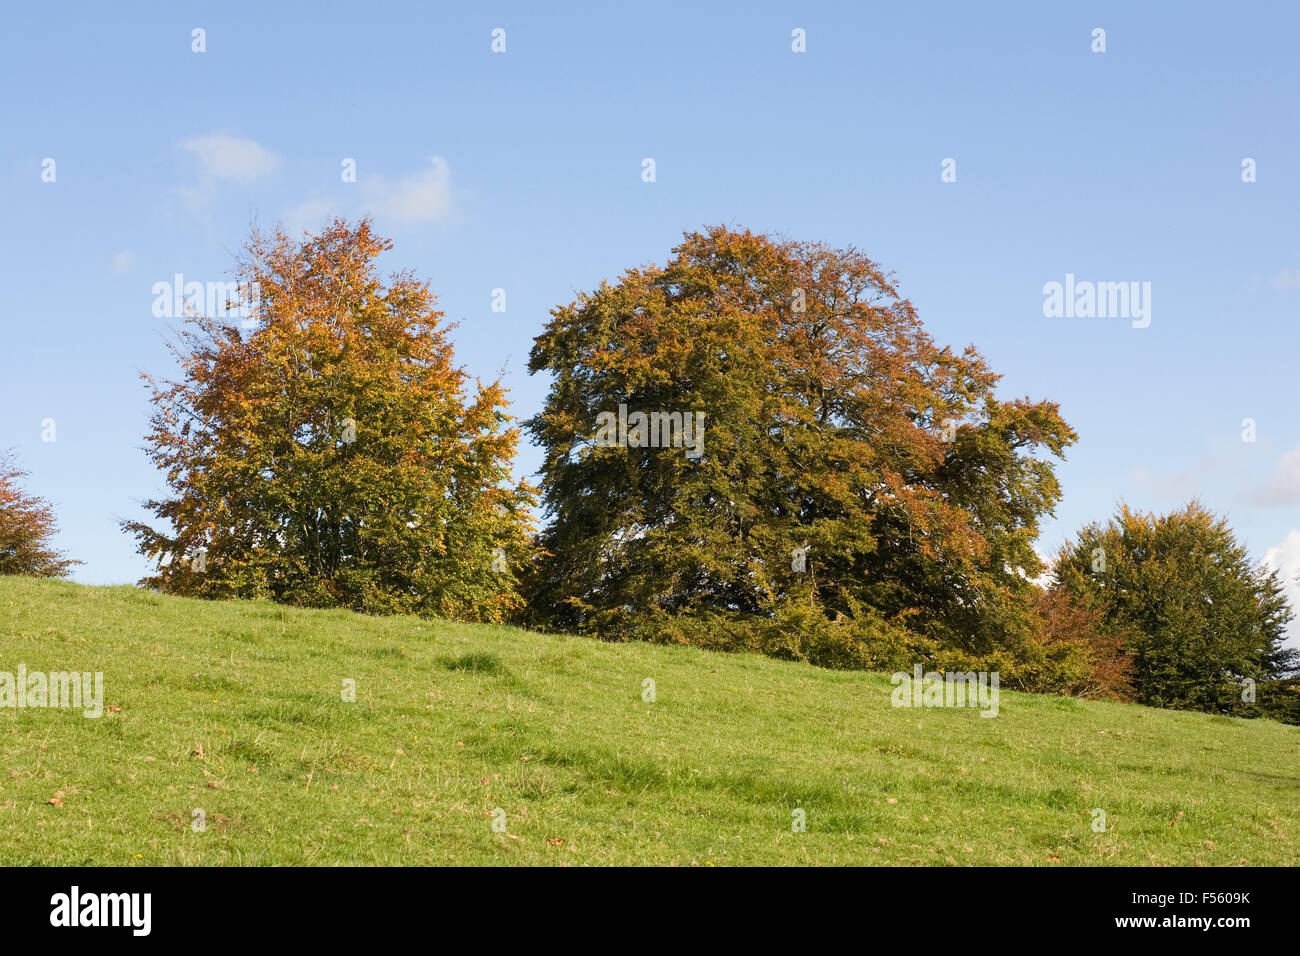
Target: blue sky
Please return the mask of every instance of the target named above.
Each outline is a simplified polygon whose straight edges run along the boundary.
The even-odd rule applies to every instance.
[[[135,581],[146,569],[116,521],[143,514],[138,502],[164,489],[140,448],[149,408],[137,372],[170,370],[163,340],[170,321],[152,316],[154,282],[224,280],[252,222],[315,228],[327,213],[370,214],[395,244],[384,264],[429,278],[455,330],[458,359],[475,375],[504,374],[521,417],[538,409],[547,382],[526,375],[527,353],[549,310],[629,266],[662,260],[684,231],[719,222],[859,248],[892,271],[939,342],[976,345],[1003,376],[1000,393],[1056,400],[1081,437],[1059,469],[1065,496],[1038,543],[1049,554],[1083,523],[1109,516],[1122,498],[1140,509],[1170,510],[1195,495],[1228,518],[1256,557],[1300,572],[1300,403],[1295,399],[1300,316],[1300,60],[1293,54],[1300,13],[1294,5],[1108,4],[726,4],[578,5],[541,15],[535,5],[373,4],[54,4],[9,8],[1,34],[0,257],[6,299],[0,350],[0,439],[32,473],[26,488],[53,501],[61,521],[60,546],[85,561],[76,579],[96,583]],[[1045,318],[1043,286],[1070,274],[1081,280],[1151,283],[1151,326],[1135,329],[1126,318]],[[540,456],[525,445],[519,471],[532,473]],[[506,289],[507,312],[491,311],[492,289]],[[341,181],[343,159],[356,159],[357,183]],[[1255,159],[1257,181],[1242,182],[1242,159]],[[505,29],[506,52],[491,52],[493,29]],[[944,159],[956,160],[956,182],[940,181]],[[806,31],[806,53],[791,51],[794,29]],[[1094,28],[1106,30],[1106,52],[1092,52]],[[194,28],[205,30],[206,53],[192,52]],[[655,159],[655,182],[641,181],[644,158]],[[1256,441],[1242,441],[1244,418],[1255,420]],[[55,181],[42,181],[44,159],[55,160]],[[55,442],[41,441],[47,418],[55,419]]]

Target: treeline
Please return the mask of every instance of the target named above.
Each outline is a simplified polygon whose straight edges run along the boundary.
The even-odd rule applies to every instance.
[[[996,396],[997,376],[972,346],[960,352],[935,344],[890,277],[862,253],[719,228],[687,235],[665,264],[638,268],[554,311],[532,348],[529,370],[552,378],[544,408],[522,424],[512,419],[501,382],[471,382],[455,360],[433,292],[408,272],[381,279],[374,259],[391,245],[363,222],[334,221],[316,237],[252,234],[237,277],[260,288],[257,328],[245,333],[229,320],[192,315],[170,345],[183,372],[176,381],[146,377],[154,407],[147,451],[168,480],[170,496],[145,504],[158,521],[124,523],[156,567],[142,585],[197,597],[263,597],[304,606],[415,613],[766,654],[836,668],[1000,670],[1004,686],[1300,722],[1299,655],[1280,647],[1291,613],[1276,575],[1253,566],[1226,524],[1195,502],[1165,517],[1121,510],[1105,525],[1088,526],[1056,556],[1046,588],[1033,542],[1061,496],[1053,465],[1077,438],[1053,402]],[[509,477],[522,427],[544,451],[539,488]]]

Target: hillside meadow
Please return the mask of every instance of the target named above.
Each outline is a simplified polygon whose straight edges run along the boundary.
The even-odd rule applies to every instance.
[[[533,633],[507,627],[293,609],[265,602],[205,602],[132,589],[0,576],[0,672],[102,671],[104,715],[92,719],[73,709],[0,707],[0,865],[435,865],[456,864],[651,865],[1296,865],[1300,860],[1300,728],[1274,723],[1002,691],[998,717],[982,719],[976,709],[892,707],[888,674],[831,671],[754,656]],[[343,700],[345,680],[355,682],[355,703]],[[1097,808],[1105,812],[1105,832],[1093,831]]]

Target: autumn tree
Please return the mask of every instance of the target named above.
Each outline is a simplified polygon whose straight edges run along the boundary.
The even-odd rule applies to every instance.
[[[1252,562],[1226,522],[1195,501],[1167,516],[1136,512],[1123,505],[1107,524],[1091,524],[1063,548],[1053,571],[1058,585],[1076,605],[1099,612],[1107,627],[1126,631],[1137,701],[1149,705],[1250,715],[1258,712],[1259,696],[1276,697],[1296,675],[1300,654],[1281,645],[1292,613],[1276,573]]]
[[[1036,592],[1033,603],[1035,625],[1022,643],[1013,649],[1013,657],[1002,678],[1004,685],[1029,692],[1126,701],[1132,699],[1132,661],[1126,645],[1127,632],[1107,626],[1100,610],[1078,606],[1063,587],[1050,587]]]
[[[934,344],[891,278],[862,253],[716,227],[686,236],[666,264],[637,268],[554,311],[531,353],[530,370],[554,376],[543,411],[524,424],[545,452],[541,485],[551,524],[539,537],[544,555],[528,581],[529,615],[539,625],[764,650],[772,654],[844,666],[892,667],[944,647],[977,656],[990,653],[1032,626],[1030,578],[1043,569],[1030,543],[1061,493],[1049,461],[1076,438],[1053,403],[995,397],[996,376],[972,347],[960,353]],[[674,416],[705,422],[700,441],[663,442]],[[630,420],[611,443],[608,424],[615,413]],[[638,413],[650,417],[651,438],[629,424]]]
[[[370,612],[415,612],[479,620],[499,621],[520,604],[514,577],[529,548],[531,488],[511,482],[510,465],[520,434],[505,411],[505,393],[499,382],[468,389],[428,285],[405,272],[380,280],[374,260],[392,244],[374,235],[370,222],[334,221],[318,234],[295,241],[278,230],[269,237],[254,230],[237,275],[257,305],[247,334],[234,319],[190,316],[170,346],[183,374],[174,381],[146,376],[155,406],[147,453],[165,475],[172,495],[146,504],[163,525],[127,522],[142,552],[155,558],[157,571],[141,583],[167,591],[204,597],[259,596],[306,606],[343,606]]]
[[[69,559],[51,546],[51,540],[57,530],[55,516],[51,507],[41,498],[25,494],[18,485],[30,474],[18,466],[11,453],[0,454],[0,575],[19,575],[41,577],[64,577],[72,566],[83,562]]]

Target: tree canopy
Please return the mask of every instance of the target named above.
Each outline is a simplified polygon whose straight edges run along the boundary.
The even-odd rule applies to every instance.
[[[0,454],[0,575],[20,575],[40,577],[64,577],[71,567],[82,562],[67,557],[52,546],[51,540],[58,529],[53,509],[43,499],[24,493],[19,483],[30,474],[16,463],[11,453]]]
[[[906,637],[977,656],[1005,646],[1028,628],[1032,577],[1044,569],[1031,544],[1061,493],[1049,456],[1059,457],[1076,436],[1051,402],[995,397],[996,376],[972,346],[959,353],[934,343],[890,276],[862,253],[716,227],[686,236],[665,264],[637,268],[554,311],[531,353],[530,370],[554,376],[544,409],[524,424],[544,451],[541,486],[551,524],[540,537],[542,556],[528,582],[530,616],[536,623],[617,635],[647,626],[680,639],[755,646],[786,656],[853,666],[884,666]],[[699,455],[662,443],[600,441],[600,415],[621,408],[629,415],[704,415]]]
[[[520,434],[505,411],[505,392],[498,381],[468,391],[428,284],[402,272],[381,281],[374,260],[392,244],[373,234],[370,223],[335,220],[318,235],[295,241],[278,230],[271,237],[253,231],[238,276],[257,290],[253,330],[226,319],[190,315],[171,347],[183,373],[176,381],[146,376],[155,406],[147,441],[149,456],[165,475],[172,495],[146,504],[164,527],[127,521],[141,551],[155,559],[158,571],[142,583],[177,593],[204,596],[262,596],[309,606],[344,606],[372,612],[410,611],[481,620],[501,620],[520,603],[514,578],[529,549],[531,488],[511,482],[510,465]]]
[[[1300,655],[1281,646],[1292,613],[1276,572],[1252,565],[1244,547],[1237,541],[1226,521],[1195,501],[1168,515],[1135,512],[1123,504],[1108,524],[1090,524],[1062,550],[1054,569],[1055,584],[1081,606],[1099,611],[1108,627],[1126,631],[1136,699],[1149,705],[1234,713],[1256,712],[1249,690],[1294,676]],[[1268,687],[1271,695],[1283,687]]]

